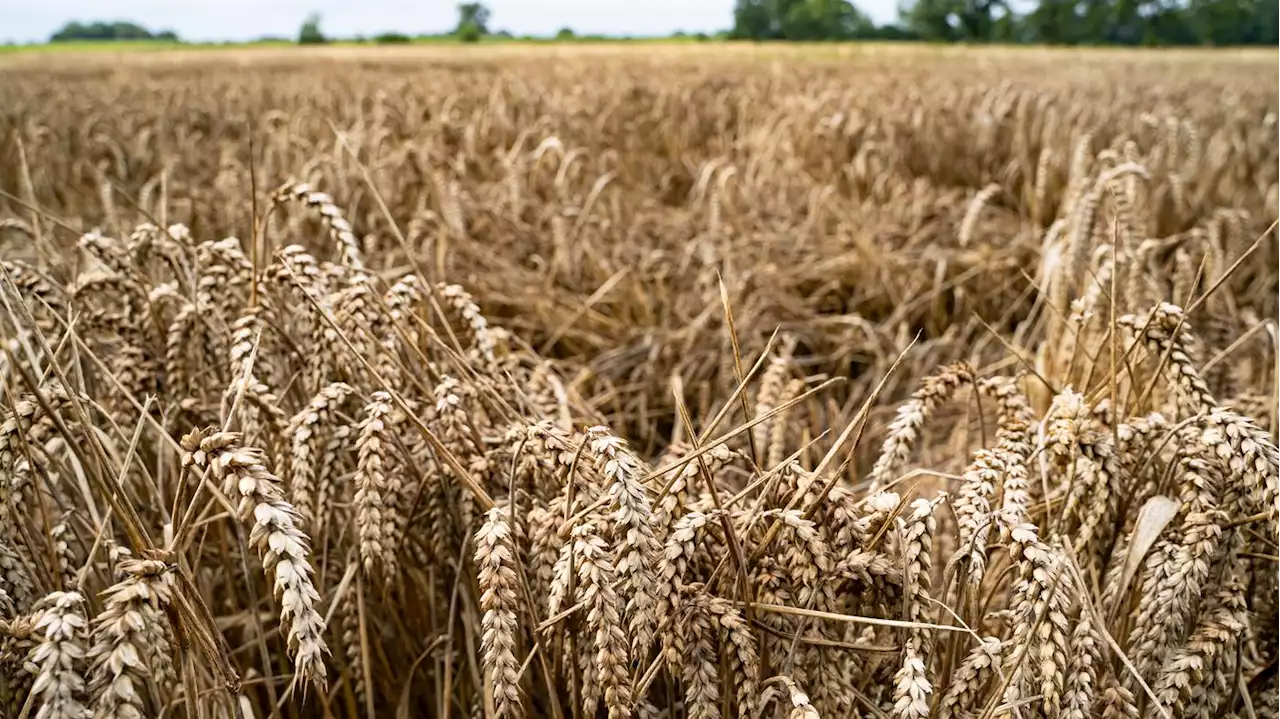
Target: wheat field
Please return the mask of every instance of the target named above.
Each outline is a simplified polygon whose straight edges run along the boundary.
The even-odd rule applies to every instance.
[[[856,717],[901,719],[1277,718],[1277,563],[1277,96],[1275,51],[1126,51],[874,46],[691,46],[285,50],[0,56],[0,717],[168,717]]]

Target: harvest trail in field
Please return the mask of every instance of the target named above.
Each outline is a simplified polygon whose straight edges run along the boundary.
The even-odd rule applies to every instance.
[[[196,52],[0,59],[0,341],[0,716],[231,716],[722,717],[1277,717],[1277,126],[1274,52],[1131,52],[833,46],[605,47]]]

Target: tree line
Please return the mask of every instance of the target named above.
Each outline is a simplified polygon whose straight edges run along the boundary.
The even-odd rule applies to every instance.
[[[178,36],[173,31],[167,30],[153,32],[133,22],[96,22],[84,23],[72,21],[51,35],[49,42],[128,40],[145,40],[178,41]]]
[[[809,41],[820,40],[892,39],[949,42],[986,42],[1073,45],[1133,45],[1156,46],[1187,45],[1277,45],[1277,0],[1035,0],[1028,6],[1004,0],[911,0],[900,8],[899,22],[878,26],[848,0],[736,0],[732,39]]]
[[[879,26],[849,0],[736,0],[732,28],[715,37],[756,41],[909,40],[981,43],[985,42],[1069,45],[1212,45],[1216,46],[1277,45],[1278,0],[1016,0],[952,0],[905,0],[897,22]],[[173,31],[152,32],[132,22],[71,22],[52,35],[51,42],[82,40],[179,40]],[[491,11],[484,3],[472,1],[458,4],[458,23],[449,35],[463,42],[475,42],[484,38],[511,37],[510,33],[490,32]],[[303,23],[297,39],[300,44],[324,43],[330,39],[321,31],[319,15],[312,15]],[[380,43],[410,42],[411,36],[391,31],[373,38]],[[566,27],[557,33],[556,40],[576,39],[574,32]],[[700,33],[696,39],[710,39]]]

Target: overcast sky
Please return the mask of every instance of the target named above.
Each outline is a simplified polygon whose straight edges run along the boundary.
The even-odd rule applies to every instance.
[[[266,35],[294,36],[307,13],[318,12],[322,17],[322,29],[330,34],[348,36],[394,30],[411,34],[444,32],[452,28],[456,19],[456,3],[452,0],[0,0],[0,40],[25,42],[42,41],[69,20],[131,20],[153,30],[171,29],[187,40],[243,40]],[[487,0],[492,12],[491,28],[520,34],[549,35],[566,25],[578,32],[617,35],[663,35],[678,30],[709,32],[730,27],[734,0]],[[881,23],[896,17],[896,0],[855,0],[855,5]]]

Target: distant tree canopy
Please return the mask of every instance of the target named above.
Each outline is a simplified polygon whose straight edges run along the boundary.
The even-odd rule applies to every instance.
[[[908,0],[900,9],[900,24],[878,27],[847,0],[736,0],[732,38],[762,40],[918,39],[947,42],[987,42],[1069,44],[1169,45],[1275,45],[1279,40],[1277,31],[1277,0],[1019,0]]]
[[[407,44],[412,42],[412,38],[406,34],[395,32],[385,32],[374,36],[374,42],[378,44]]]
[[[72,21],[51,35],[50,42],[84,41],[142,40],[178,41],[177,35],[172,31],[167,30],[154,33],[133,22],[97,22],[83,23]]]
[[[459,18],[454,34],[464,42],[476,42],[482,37],[489,34],[488,23],[492,14],[487,6],[479,2],[464,2],[457,6]]]
[[[1277,0],[1039,0],[1025,12],[1018,14],[1007,0],[916,0],[901,13],[905,26],[925,40],[982,42],[987,41],[1082,45],[1240,45],[1277,43]]]
[[[298,44],[322,44],[327,42],[327,39],[320,28],[321,19],[319,15],[313,13],[307,17],[300,29],[298,39]]]
[[[734,13],[734,28],[731,36],[739,39],[804,41],[854,39],[868,34],[875,25],[848,0],[738,0]]]

